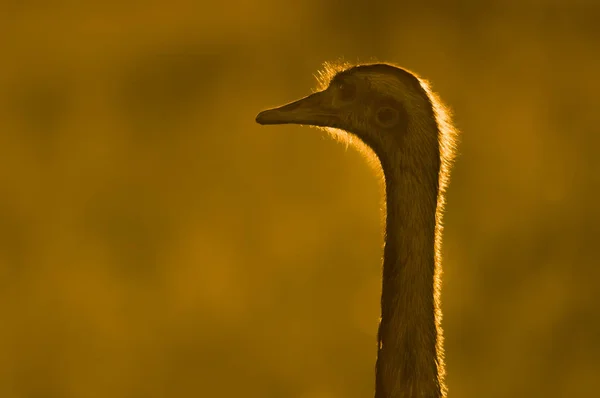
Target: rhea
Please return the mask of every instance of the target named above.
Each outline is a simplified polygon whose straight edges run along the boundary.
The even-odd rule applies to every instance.
[[[365,153],[374,155],[380,166],[384,180],[386,225],[384,241],[381,306],[376,367],[375,398],[446,398],[447,391],[444,380],[445,370],[440,304],[442,215],[445,202],[445,191],[454,154],[455,133],[445,107],[430,89],[427,82],[405,69],[390,64],[380,63],[326,69],[322,90],[289,104],[259,113],[255,120],[261,124],[297,124],[317,126],[346,135],[350,142],[371,150]]]

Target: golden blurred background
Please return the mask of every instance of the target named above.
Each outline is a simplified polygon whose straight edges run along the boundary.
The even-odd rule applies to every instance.
[[[152,398],[157,397],[364,398],[373,394],[381,250],[380,188],[372,171],[361,156],[314,129],[291,126],[262,127],[253,122],[258,111],[307,95],[316,84],[313,76],[324,61],[391,61],[423,74],[454,111],[462,141],[448,196],[445,236],[444,318],[450,397],[590,397],[598,395],[600,344],[599,266],[596,253],[600,229],[600,173],[598,112],[600,108],[600,4],[592,0],[419,2],[315,0],[152,1],[88,2],[3,0],[0,7],[0,398]]]

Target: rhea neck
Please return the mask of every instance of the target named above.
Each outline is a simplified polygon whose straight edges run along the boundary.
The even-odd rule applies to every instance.
[[[441,264],[436,264],[435,246],[436,236],[436,216],[439,186],[440,154],[437,142],[438,128],[432,116],[432,123],[414,123],[409,120],[406,131],[397,132],[397,146],[392,148],[387,144],[385,149],[373,148],[380,160],[385,178],[386,192],[386,229],[383,268],[381,308],[381,319],[378,336],[379,345],[376,368],[376,381],[375,398],[439,398],[444,396],[441,337],[438,333],[437,326],[441,320],[436,318],[440,314],[436,298]]]

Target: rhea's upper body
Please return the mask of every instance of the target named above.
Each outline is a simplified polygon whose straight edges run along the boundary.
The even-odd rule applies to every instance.
[[[260,124],[303,124],[344,131],[351,142],[369,147],[379,160],[385,181],[386,205],[386,222],[381,305],[381,320],[378,336],[378,355],[376,369],[376,398],[413,398],[420,397],[437,398],[446,397],[444,360],[440,302],[441,272],[441,242],[444,195],[453,156],[455,134],[445,108],[426,82],[407,70],[388,64],[370,64],[326,70],[323,89],[304,98],[280,107],[261,112],[256,119]]]

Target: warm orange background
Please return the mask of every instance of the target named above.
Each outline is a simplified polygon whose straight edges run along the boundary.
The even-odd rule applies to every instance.
[[[373,173],[361,156],[314,129],[291,126],[260,127],[253,120],[258,111],[309,94],[323,60],[394,61],[429,78],[443,99],[453,108],[462,141],[449,192],[446,221],[444,299],[448,381],[451,397],[590,397],[598,395],[600,318],[598,250],[600,174],[598,113],[600,109],[600,6],[593,1],[527,1],[395,2],[295,1],[261,0],[231,1],[59,2],[0,2],[0,381],[1,398],[151,398],[156,397],[357,398],[372,397],[381,256],[380,191]]]

